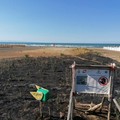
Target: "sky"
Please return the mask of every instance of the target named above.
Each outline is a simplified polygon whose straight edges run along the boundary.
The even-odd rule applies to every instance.
[[[0,42],[41,42],[62,43],[120,43],[120,0],[0,0]]]

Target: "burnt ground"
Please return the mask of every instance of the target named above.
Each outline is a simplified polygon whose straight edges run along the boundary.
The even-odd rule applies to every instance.
[[[27,56],[20,59],[5,59],[0,61],[0,120],[38,120],[40,119],[39,108],[39,101],[37,101],[31,96],[30,91],[34,91],[36,90],[34,84],[36,84],[50,90],[50,98],[47,103],[43,103],[43,120],[55,120],[66,119],[67,114],[69,97],[71,86],[71,69],[68,67],[75,61],[79,64],[89,64],[87,65],[94,64],[102,64],[104,65],[109,64],[113,62],[118,66],[120,66],[120,63],[116,61],[106,57],[103,57],[96,53],[88,53],[86,54],[81,56],[73,57],[61,55],[61,57],[42,57],[34,58]],[[81,111],[81,115],[75,117],[74,119],[79,120],[88,120],[92,119],[93,120],[106,119],[106,113],[98,113],[100,114],[95,116],[91,115],[86,115],[82,112]],[[119,87],[120,85],[120,71],[119,68],[117,74],[118,76],[114,82],[115,84],[115,88],[117,97],[120,97]],[[116,120],[116,117],[113,110],[112,115],[113,113],[112,120]],[[86,102],[89,101],[89,98],[87,98],[82,101]],[[65,117],[61,118],[59,117],[61,113]],[[94,101],[95,102],[94,97],[91,97]]]

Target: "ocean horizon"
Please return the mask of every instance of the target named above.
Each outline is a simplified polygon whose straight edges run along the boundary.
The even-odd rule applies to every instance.
[[[48,47],[52,46],[61,47],[70,47],[85,48],[97,48],[112,47],[120,47],[120,44],[114,43],[53,43],[39,42],[0,42],[0,45],[18,45],[33,46]]]

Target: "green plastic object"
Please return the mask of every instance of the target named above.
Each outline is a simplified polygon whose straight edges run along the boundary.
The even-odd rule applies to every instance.
[[[49,98],[49,90],[45,89],[41,87],[41,88],[36,91],[39,93],[43,93],[43,96],[41,101],[44,102],[46,102]]]

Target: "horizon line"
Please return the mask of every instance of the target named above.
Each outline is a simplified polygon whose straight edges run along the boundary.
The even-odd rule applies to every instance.
[[[109,43],[104,43],[90,42],[84,42],[86,43],[80,42],[68,42],[70,43],[64,42],[36,42],[38,41],[34,42],[30,42],[26,41],[27,42],[17,41],[4,41],[0,42],[1,43],[39,43],[43,44],[43,43],[56,44],[62,44],[60,43],[69,44],[120,44],[120,43],[111,43],[113,42]]]

